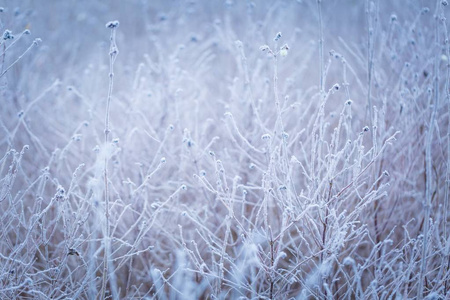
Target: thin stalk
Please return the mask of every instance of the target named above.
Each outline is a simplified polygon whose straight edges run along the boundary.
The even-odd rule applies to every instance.
[[[435,31],[435,41],[436,49],[434,69],[435,73],[434,80],[434,97],[433,110],[432,112],[426,139],[425,149],[426,175],[425,207],[425,215],[423,233],[423,239],[421,263],[417,296],[419,300],[423,299],[423,292],[424,278],[427,267],[427,256],[429,229],[429,224],[432,195],[432,155],[431,157],[434,127],[437,111],[439,99],[439,68],[440,58],[439,51],[440,47],[439,40],[439,20],[437,11],[441,1],[438,1],[435,17],[436,21]]]
[[[450,119],[447,122],[447,155],[445,185],[444,199],[443,210],[444,217],[443,228],[443,236],[445,240],[445,245],[444,256],[442,259],[442,264],[445,266],[443,272],[445,275],[450,269],[449,237],[447,232],[448,222],[449,199],[450,183]],[[448,110],[447,118],[450,118],[450,63],[447,59],[446,67],[445,94],[447,102],[447,112]],[[441,17],[442,25],[442,29],[444,34],[444,38],[447,42],[449,37],[447,29],[446,19]],[[450,288],[450,279],[446,278],[444,286],[444,295],[448,295],[447,294]],[[447,58],[450,58],[450,50],[449,43],[445,42],[445,49]],[[441,13],[443,15],[442,10]]]
[[[104,250],[103,272],[102,285],[102,289],[101,294],[103,299],[105,299],[106,286],[108,270],[108,258],[110,250],[110,224],[109,219],[110,215],[109,208],[109,199],[108,176],[108,145],[110,129],[110,105],[112,96],[113,86],[113,79],[114,75],[113,70],[114,64],[118,51],[115,40],[115,31],[119,24],[116,20],[115,22],[109,22],[106,26],[111,29],[110,40],[110,52],[109,50],[110,59],[109,86],[108,90],[104,134],[105,132],[105,147],[104,170],[104,180],[105,190],[104,195],[105,207],[105,211]]]
[[[446,181],[446,186],[444,196],[444,226],[443,230],[445,238],[449,239],[447,232],[448,222],[449,197],[450,185],[450,120],[447,121],[447,127],[447,162]],[[450,62],[447,62],[447,67],[445,87],[446,98],[447,100],[448,118],[450,119]],[[449,250],[447,247],[444,259],[444,263],[447,264],[446,268],[447,272],[450,268],[450,259]],[[447,27],[445,19],[443,21],[443,28],[445,35],[445,39],[448,40],[448,36]],[[445,282],[444,294],[448,293],[450,280],[447,279]],[[450,49],[447,42],[446,44],[446,52],[447,58],[450,58]],[[445,242],[448,244],[448,241]]]
[[[370,123],[372,123],[372,88],[371,90],[372,82],[373,57],[373,29],[371,19],[371,13],[370,2],[371,1],[367,0],[367,12],[366,10],[367,16],[368,31],[367,58],[367,64],[368,72],[367,83],[368,87],[367,98],[368,111],[369,115],[368,118]]]
[[[324,43],[323,34],[322,15],[321,4],[322,0],[317,0],[319,19],[319,59],[320,79],[320,92],[321,98],[323,98],[325,93],[324,86],[324,75],[323,68],[324,70],[323,59],[323,41]]]
[[[33,48],[37,46],[38,46],[41,41],[41,39],[37,38],[32,43],[14,62],[4,70],[0,73],[0,78],[2,77],[16,64]]]
[[[275,259],[274,254],[274,242],[272,230],[270,226],[269,225],[270,242],[269,240],[270,248],[270,261],[269,280],[270,285],[269,292],[269,299],[271,300],[273,299],[274,287],[274,267],[275,269],[274,263]]]

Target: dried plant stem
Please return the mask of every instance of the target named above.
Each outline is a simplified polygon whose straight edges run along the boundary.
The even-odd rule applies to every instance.
[[[107,102],[105,122],[105,146],[104,169],[104,184],[105,218],[104,241],[104,253],[103,268],[102,289],[101,294],[103,299],[105,299],[106,286],[108,271],[108,257],[110,250],[110,228],[109,219],[110,215],[109,208],[109,199],[108,176],[108,145],[110,129],[110,105],[112,96],[113,86],[113,79],[114,75],[113,70],[115,60],[118,52],[115,40],[115,30],[118,26],[118,22],[111,22],[107,24],[107,28],[111,28],[110,43],[110,53],[109,51],[110,59],[109,86],[107,98]]]
[[[432,158],[431,154],[432,150],[433,134],[439,99],[439,71],[440,55],[436,51],[434,69],[435,73],[434,82],[434,98],[430,122],[426,138],[425,149],[425,164],[426,166],[425,171],[426,177],[425,200],[424,207],[425,211],[423,233],[422,253],[420,271],[417,294],[418,299],[423,299],[423,289],[425,273],[427,268],[427,258],[428,246],[429,227],[431,210],[432,190],[432,179],[433,175],[432,168]],[[438,3],[435,16],[436,20],[435,45],[438,50],[440,46],[439,37],[439,22],[438,13],[439,1]]]

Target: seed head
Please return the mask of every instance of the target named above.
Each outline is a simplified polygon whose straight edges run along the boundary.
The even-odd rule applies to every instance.
[[[107,28],[113,29],[118,27],[119,25],[119,21],[115,20],[116,21],[111,21],[107,23],[106,23],[105,27],[106,25],[106,29]]]

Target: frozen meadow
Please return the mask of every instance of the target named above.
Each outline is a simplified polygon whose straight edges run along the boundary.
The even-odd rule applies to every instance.
[[[32,1],[0,0],[0,299],[430,299],[450,299],[450,46],[447,19],[450,7],[448,0],[302,0],[228,0]]]

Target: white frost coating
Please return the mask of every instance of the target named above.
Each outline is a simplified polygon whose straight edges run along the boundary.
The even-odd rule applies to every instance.
[[[350,257],[346,257],[343,261],[343,264],[346,265],[355,265],[355,263],[354,259]]]
[[[446,265],[442,265],[449,251],[450,177],[449,107],[448,98],[450,47],[447,19],[448,0],[417,1],[416,5],[405,5],[404,1],[306,1],[183,1],[171,6],[165,0],[130,0],[124,5],[104,5],[96,1],[5,1],[0,11],[0,232],[0,300],[24,294],[37,298],[65,298],[158,299],[360,299],[385,298],[445,299]],[[120,18],[121,22],[106,20],[105,15]]]

